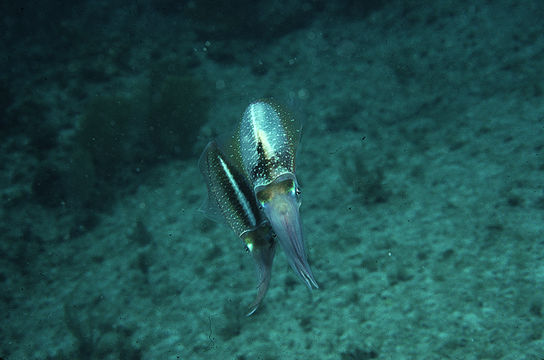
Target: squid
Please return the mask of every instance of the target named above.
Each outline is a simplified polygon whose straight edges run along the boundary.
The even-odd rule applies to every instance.
[[[253,258],[257,274],[257,294],[250,306],[246,316],[253,315],[259,307],[267,292],[270,284],[272,268],[277,242],[286,255],[289,265],[309,289],[319,287],[314,277],[307,259],[299,210],[301,205],[301,192],[295,173],[296,149],[300,139],[301,128],[298,122],[279,105],[270,100],[260,100],[250,104],[244,112],[239,127],[228,141],[215,140],[208,143],[199,160],[199,167],[207,186],[208,199],[204,210],[211,219],[225,223],[243,242]]]
[[[295,173],[295,167],[296,149],[300,139],[301,127],[294,117],[277,104],[270,100],[259,100],[250,104],[245,111],[239,126],[237,143],[239,148],[237,152],[257,202],[287,258],[289,265],[309,289],[319,288],[307,259],[299,210],[301,203],[301,191]]]
[[[239,156],[227,151],[235,147],[227,147],[223,151],[216,141],[211,141],[206,147],[199,161],[199,167],[207,185],[208,193],[208,199],[204,210],[211,219],[225,222],[238,237],[242,239],[248,252],[252,254],[257,274],[257,294],[250,306],[246,316],[252,315],[257,309],[266,295],[270,283],[272,266],[276,247],[275,235],[269,223],[265,218],[257,202],[252,189],[236,160]]]

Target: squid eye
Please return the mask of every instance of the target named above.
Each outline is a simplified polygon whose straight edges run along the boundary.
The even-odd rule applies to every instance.
[[[297,195],[301,195],[301,191],[300,188],[296,187],[295,190],[295,191]]]

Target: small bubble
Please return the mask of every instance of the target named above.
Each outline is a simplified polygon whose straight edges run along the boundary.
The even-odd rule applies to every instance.
[[[302,88],[303,89],[299,89],[297,93],[299,99],[303,99],[303,100],[308,98],[308,91],[306,89]]]
[[[225,88],[226,85],[224,80],[219,79],[219,80],[216,81],[216,88],[217,90],[221,90]]]

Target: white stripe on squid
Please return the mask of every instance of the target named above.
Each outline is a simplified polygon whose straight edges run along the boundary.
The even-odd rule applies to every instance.
[[[243,193],[236,182],[226,163],[225,163],[221,157],[218,158],[223,169],[226,174],[231,186],[234,190],[237,198],[250,221],[252,226],[256,226],[256,220],[255,216],[252,211],[250,204],[248,200]]]

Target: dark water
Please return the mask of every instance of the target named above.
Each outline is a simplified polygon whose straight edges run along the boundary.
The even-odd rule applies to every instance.
[[[544,3],[537,1],[433,1],[177,1],[31,1],[0,5],[0,156],[1,206],[0,309],[0,359],[544,359]],[[206,196],[206,188],[197,162],[208,141],[234,133],[246,106],[262,97],[271,97],[289,109],[303,125],[296,160],[296,175],[302,191],[301,216],[309,261],[319,288],[309,291],[290,268],[282,250],[276,254],[269,290],[258,312],[248,318],[243,313],[257,292],[252,261],[243,244],[227,226],[210,221],[198,211]]]

